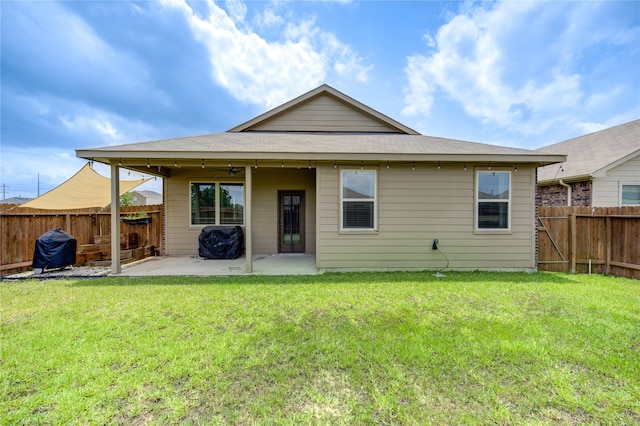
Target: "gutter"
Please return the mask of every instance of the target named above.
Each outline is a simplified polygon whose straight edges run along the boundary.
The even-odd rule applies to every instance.
[[[566,188],[567,188],[567,206],[571,206],[572,204],[571,200],[572,194],[572,190],[571,186],[565,183],[563,179],[560,179],[559,182],[560,185]]]

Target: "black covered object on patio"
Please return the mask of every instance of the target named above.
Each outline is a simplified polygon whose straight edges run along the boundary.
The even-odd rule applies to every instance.
[[[245,249],[243,232],[241,226],[231,227],[219,227],[209,226],[202,229],[199,238],[199,256],[209,259],[235,259],[244,254]]]
[[[56,228],[41,235],[36,241],[32,265],[34,269],[43,269],[63,268],[72,265],[76,262],[76,254],[77,242],[74,237],[58,228]]]

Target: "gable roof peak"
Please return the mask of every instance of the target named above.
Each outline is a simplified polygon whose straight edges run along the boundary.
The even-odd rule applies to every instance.
[[[322,84],[316,88],[231,129],[227,131],[230,132],[265,131],[265,124],[269,122],[273,123],[276,119],[293,115],[294,111],[300,111],[312,102],[324,97],[329,97],[334,101],[334,105],[339,105],[344,110],[348,110],[368,121],[377,123],[380,128],[376,132],[391,133],[396,133],[418,135],[418,132],[354,99],[327,84]],[[325,129],[321,130],[313,129],[299,129],[283,128],[274,130],[273,126],[266,126],[267,131],[329,131]],[[360,132],[366,133],[372,130],[364,130]],[[338,117],[342,112],[335,112]],[[333,131],[340,131],[339,128]],[[356,129],[351,132],[358,132]]]

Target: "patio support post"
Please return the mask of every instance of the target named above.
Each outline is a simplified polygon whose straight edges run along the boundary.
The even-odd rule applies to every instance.
[[[253,273],[252,258],[252,214],[251,216],[252,208],[252,166],[245,166],[245,187],[246,191],[245,200],[245,209],[244,213],[245,221],[245,246],[246,260],[245,273]]]
[[[121,272],[120,253],[120,215],[119,192],[119,169],[118,162],[112,160],[111,163],[111,274],[118,274]]]

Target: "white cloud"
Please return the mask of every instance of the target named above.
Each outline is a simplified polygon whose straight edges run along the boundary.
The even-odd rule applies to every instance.
[[[106,114],[98,114],[94,116],[90,116],[76,115],[72,117],[62,115],[58,117],[62,123],[69,131],[74,132],[93,133],[106,138],[109,144],[114,144],[122,139],[122,137],[117,129],[105,115]]]
[[[227,3],[230,15],[209,0],[209,15],[206,20],[199,17],[184,0],[165,0],[165,4],[180,10],[186,17],[196,38],[207,46],[214,79],[240,101],[273,107],[322,83],[333,73],[342,77],[346,76],[362,82],[367,80],[370,67],[363,64],[363,59],[356,54],[351,47],[339,41],[335,35],[321,30],[311,18],[287,24],[282,30],[280,38],[276,41],[268,41],[254,30],[244,19],[246,15],[246,6],[238,1]],[[272,11],[272,15],[263,15],[262,22],[271,26],[280,25],[284,22]]]
[[[285,20],[280,16],[271,8],[267,8],[261,13],[257,14],[255,20],[255,24],[261,29],[267,29],[271,28],[278,27],[284,24]]]
[[[247,13],[247,8],[245,4],[240,0],[226,0],[225,3],[228,10],[231,18],[237,23],[243,22]]]
[[[434,38],[433,38],[431,34],[427,33],[425,33],[424,36],[423,36],[427,46],[431,48],[435,48],[436,47],[436,43]]]
[[[501,2],[481,5],[465,5],[462,11],[439,29],[434,39],[427,33],[425,39],[432,52],[408,56],[405,71],[407,81],[404,92],[404,115],[429,117],[440,95],[461,105],[467,114],[483,122],[528,135],[540,134],[555,126],[570,122],[578,127],[577,113],[585,111],[585,78],[589,77],[584,68],[597,66],[580,62],[586,51],[593,48],[594,43],[631,43],[633,31],[617,28],[615,19],[605,25],[599,20],[603,5],[586,2],[581,3],[547,2]],[[594,103],[605,98],[609,99],[604,88],[601,92],[590,95],[589,101]]]

